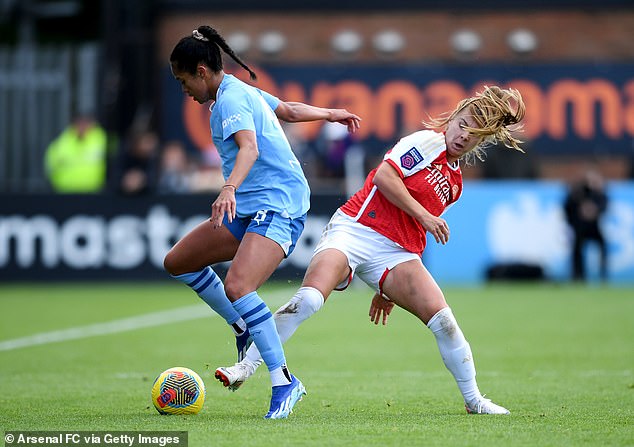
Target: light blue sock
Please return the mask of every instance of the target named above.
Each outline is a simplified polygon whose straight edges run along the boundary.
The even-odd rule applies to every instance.
[[[195,291],[202,300],[204,301],[230,325],[240,320],[240,316],[236,311],[227,297],[221,280],[215,272],[209,266],[198,272],[186,273],[181,275],[173,276],[176,279],[184,283]]]
[[[253,339],[253,340],[269,370],[272,371],[285,365],[285,356],[272,314],[267,306],[258,295],[255,291],[240,298],[232,304],[245,322]]]

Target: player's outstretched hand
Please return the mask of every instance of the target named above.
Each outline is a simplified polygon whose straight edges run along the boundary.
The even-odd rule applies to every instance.
[[[332,122],[336,122],[347,126],[348,132],[353,133],[357,131],[360,127],[361,118],[356,115],[351,113],[344,109],[334,109],[330,118],[328,121]]]
[[[371,321],[377,326],[381,320],[383,325],[387,325],[387,320],[394,306],[394,302],[389,301],[376,293],[372,299],[369,314]]]

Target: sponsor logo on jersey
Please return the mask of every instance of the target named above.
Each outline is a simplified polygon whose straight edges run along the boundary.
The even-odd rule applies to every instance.
[[[409,170],[424,160],[424,158],[417,149],[416,147],[413,147],[400,157],[401,167]]]
[[[425,179],[433,189],[440,201],[443,206],[446,206],[450,199],[451,186],[449,178],[444,175],[437,167],[439,165],[431,165],[433,166],[428,166],[426,170],[428,173],[425,178]]]
[[[228,125],[241,120],[241,116],[239,113],[231,116],[222,121],[222,127],[223,129]]]

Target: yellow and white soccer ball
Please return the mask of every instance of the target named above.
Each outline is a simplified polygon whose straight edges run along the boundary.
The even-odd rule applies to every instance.
[[[155,380],[152,387],[152,402],[159,413],[164,414],[196,414],[202,409],[204,402],[206,393],[205,384],[199,375],[191,369],[183,367],[173,367],[161,373]]]

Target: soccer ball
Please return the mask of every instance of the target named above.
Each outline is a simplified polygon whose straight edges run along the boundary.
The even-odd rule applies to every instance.
[[[161,373],[155,380],[152,387],[152,402],[159,413],[164,414],[197,414],[202,408],[204,403],[206,391],[204,383],[198,374],[192,370],[184,367],[173,367]]]

